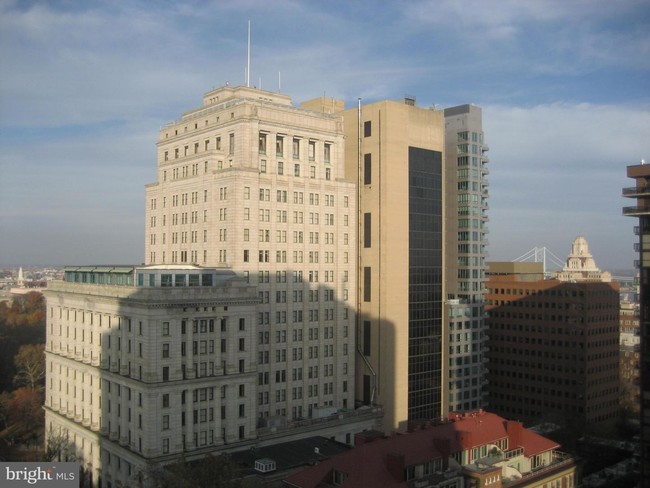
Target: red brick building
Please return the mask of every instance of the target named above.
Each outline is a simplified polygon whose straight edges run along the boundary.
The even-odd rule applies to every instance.
[[[606,422],[615,419],[619,414],[619,288],[618,283],[589,281],[565,282],[553,279],[544,279],[540,263],[489,263],[487,305],[489,329],[488,354],[490,409],[498,414],[530,423],[549,421],[563,425],[572,424],[578,427]]]
[[[285,485],[297,488],[310,488],[336,486],[360,488],[400,488],[405,487],[440,488],[482,487],[487,486],[491,488],[544,486],[577,487],[576,465],[572,458],[558,450],[558,444],[524,428],[520,422],[509,421],[494,414],[479,410],[462,414],[451,413],[447,422],[437,425],[428,425],[406,433],[385,437],[380,433],[362,433],[355,438],[355,448],[290,476],[284,480]]]

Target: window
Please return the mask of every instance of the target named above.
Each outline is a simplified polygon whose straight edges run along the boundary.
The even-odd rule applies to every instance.
[[[300,164],[295,164],[294,167],[294,176],[299,177],[300,175]]]
[[[371,246],[372,229],[371,228],[371,213],[364,213],[364,248],[370,248]]]
[[[365,121],[364,124],[364,137],[370,137],[371,135],[371,121]]]
[[[265,133],[260,133],[259,136],[259,154],[266,154],[266,150],[267,136]]]
[[[284,175],[283,162],[278,162],[277,165],[277,174],[279,175]]]
[[[284,139],[283,137],[278,135],[277,137],[276,135],[276,156],[282,157],[283,155],[283,145]]]
[[[230,133],[229,136],[229,155],[234,155],[235,149],[235,135],[234,133]]]
[[[363,279],[364,281],[364,302],[370,302],[371,300],[371,268],[369,267],[364,267]]]
[[[299,159],[300,157],[300,140],[294,137],[293,142],[293,146],[292,153],[293,159]]]
[[[331,152],[331,144],[327,143],[325,143],[324,146],[324,161],[325,163],[329,163],[330,162]]]
[[[368,185],[371,184],[372,160],[371,155],[372,154],[368,153],[364,155],[364,184]]]

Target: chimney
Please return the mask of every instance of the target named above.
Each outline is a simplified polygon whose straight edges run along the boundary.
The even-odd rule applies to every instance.
[[[387,453],[386,464],[387,469],[396,481],[405,481],[405,476],[404,469],[405,459],[404,454],[399,453],[395,452]]]
[[[514,449],[522,446],[523,436],[523,423],[517,421],[507,420],[506,423],[506,431],[509,438],[508,449]]]

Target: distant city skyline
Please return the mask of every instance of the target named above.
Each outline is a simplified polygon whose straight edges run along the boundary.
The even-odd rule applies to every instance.
[[[202,93],[228,82],[234,86],[245,83],[247,21],[252,23],[251,84],[274,92],[280,88],[296,103],[322,95],[344,99],[351,108],[360,96],[365,103],[415,94],[418,106],[442,108],[465,103],[481,105],[490,160],[489,261],[513,260],[535,246],[545,246],[564,260],[576,235],[584,235],[601,269],[630,269],[635,258],[632,220],[623,218],[621,188],[629,186],[624,167],[650,157],[650,44],[645,33],[650,17],[649,0],[564,2],[552,0],[524,4],[511,0],[497,2],[453,1],[375,2],[250,1],[225,3],[196,1],[164,4],[141,2],[6,2],[0,5],[0,55],[5,73],[0,81],[0,265],[138,263],[144,262],[144,185],[155,180],[157,130],[189,107],[199,107]]]

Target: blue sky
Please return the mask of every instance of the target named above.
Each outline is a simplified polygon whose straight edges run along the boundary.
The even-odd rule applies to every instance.
[[[490,260],[513,260],[535,246],[545,246],[564,259],[575,236],[584,234],[600,268],[631,268],[634,220],[621,216],[621,207],[629,203],[620,196],[622,187],[634,184],[625,177],[625,166],[650,157],[650,0],[588,0],[335,1],[249,0],[223,1],[0,1],[0,264],[140,263],[144,256],[144,185],[155,180],[155,147],[159,127],[200,105],[202,94],[215,86],[244,83],[247,21],[252,21],[251,84],[277,91],[281,72],[281,89],[297,103],[321,95],[343,98],[351,107],[359,96],[366,102],[416,95],[418,105],[444,107],[473,102],[483,108],[486,141],[490,147]]]

